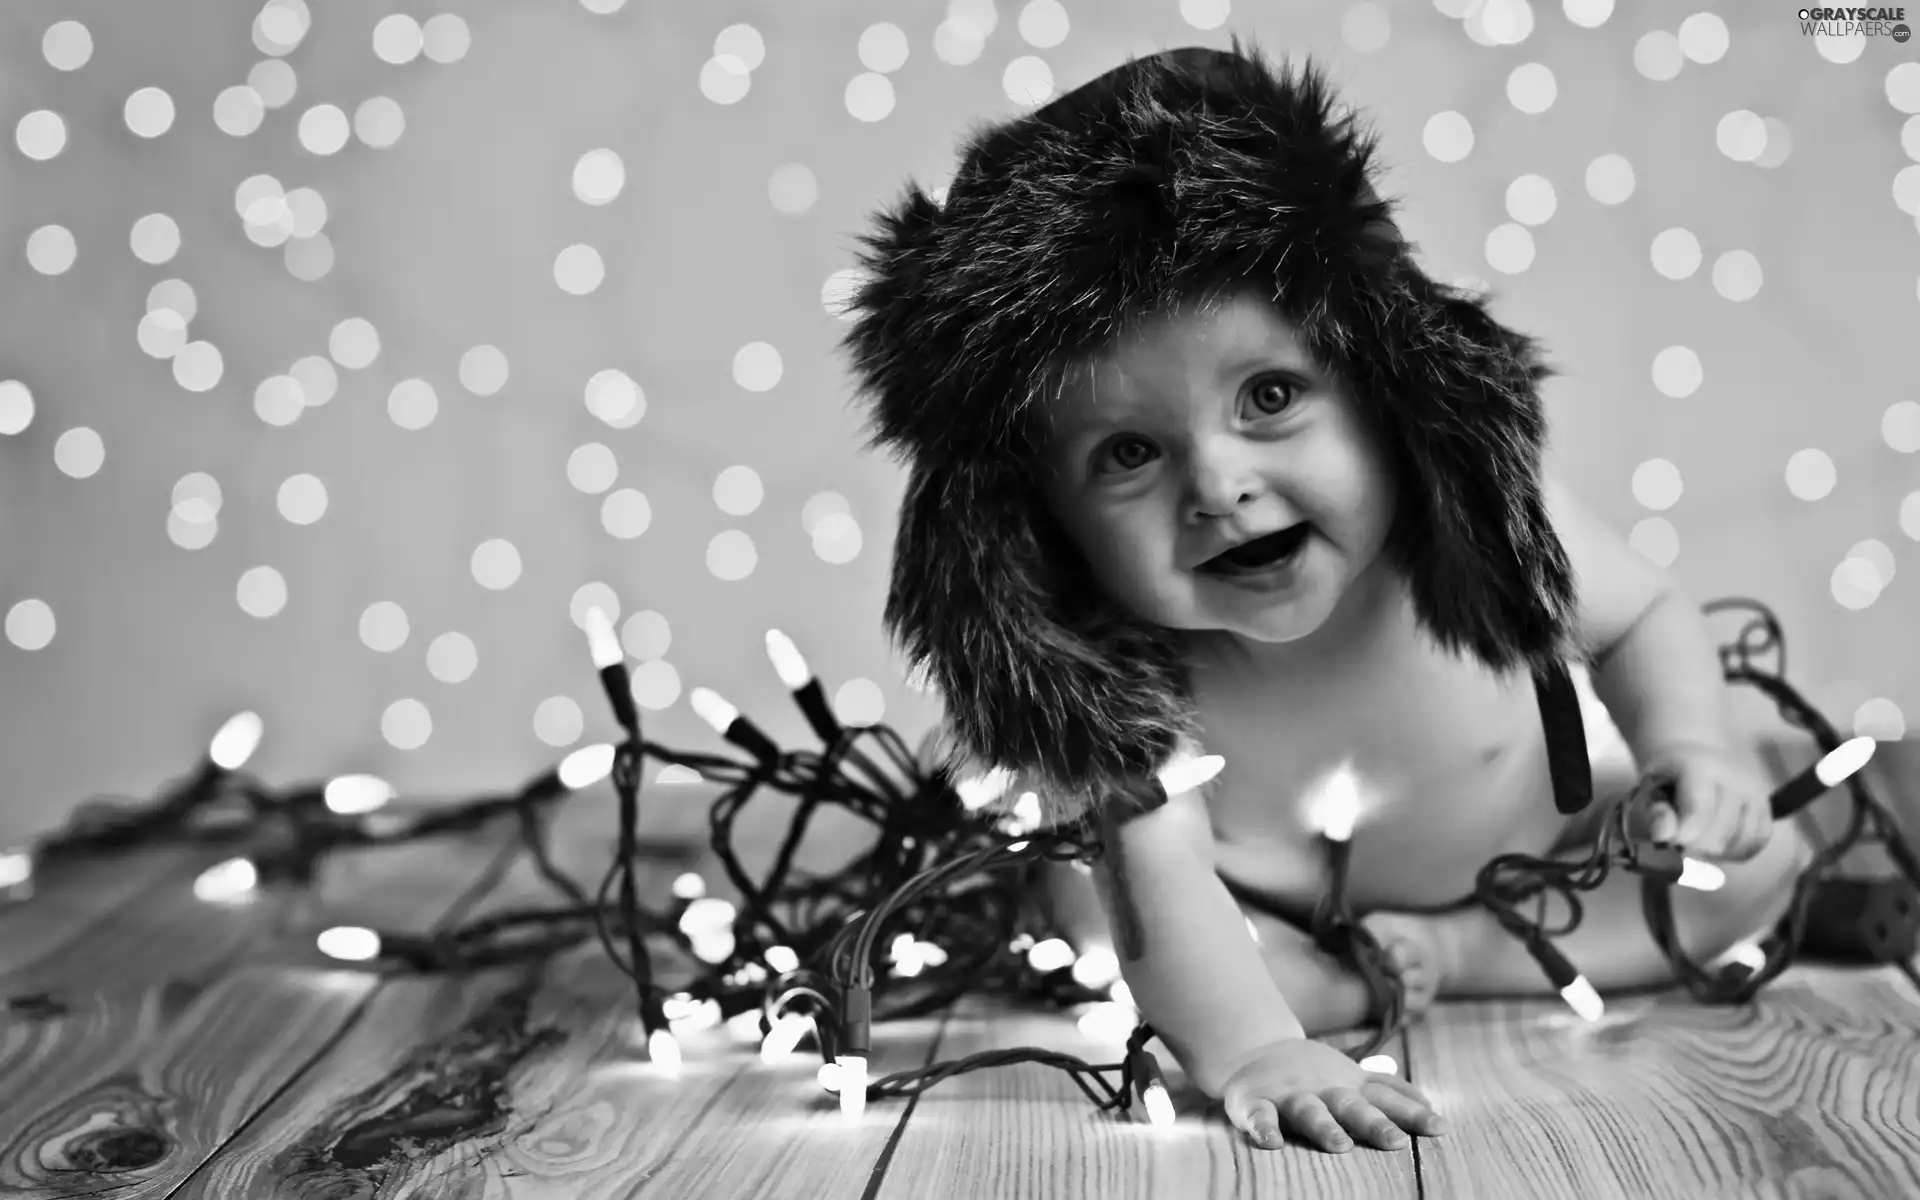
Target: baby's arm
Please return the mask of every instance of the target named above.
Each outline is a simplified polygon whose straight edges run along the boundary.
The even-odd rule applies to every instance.
[[[1245,918],[1213,867],[1211,827],[1200,794],[1194,790],[1175,797],[1159,808],[1107,829],[1107,850],[1095,865],[1095,877],[1126,982],[1140,1011],[1181,1063],[1193,1083],[1215,1099],[1237,1066],[1269,1046],[1305,1036],[1302,1025],[1274,982],[1246,926]]]
[[[1246,919],[1213,868],[1211,827],[1198,792],[1187,792],[1155,810],[1106,830],[1107,847],[1094,871],[1127,984],[1139,1009],[1200,1089],[1224,1101],[1227,1118],[1263,1148],[1283,1145],[1282,1125],[1334,1152],[1346,1151],[1359,1139],[1388,1150],[1407,1144],[1405,1131],[1437,1135],[1442,1125],[1422,1094],[1398,1078],[1365,1072],[1345,1054],[1305,1036],[1301,1021],[1278,989],[1246,926]]]
[[[1678,820],[1655,828],[1655,837],[1675,841],[1703,856],[1748,861],[1764,850],[1774,834],[1765,776],[1752,744],[1735,736],[1726,683],[1705,615],[1671,573],[1649,561],[1555,481],[1544,486],[1549,512],[1575,572],[1579,592],[1577,618],[1579,637],[1593,658],[1593,687],[1632,750],[1643,773],[1671,776],[1677,781]]]

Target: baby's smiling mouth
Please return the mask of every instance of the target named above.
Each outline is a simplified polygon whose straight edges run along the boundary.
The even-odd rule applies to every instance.
[[[1300,522],[1287,528],[1253,539],[1204,562],[1196,569],[1201,573],[1220,575],[1248,574],[1268,569],[1290,558],[1304,545],[1311,528],[1307,522]]]

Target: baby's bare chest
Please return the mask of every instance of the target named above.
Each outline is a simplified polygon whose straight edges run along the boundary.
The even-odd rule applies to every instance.
[[[1535,693],[1525,677],[1505,681],[1449,659],[1408,663],[1376,680],[1341,678],[1316,689],[1295,683],[1256,692],[1199,690],[1205,749],[1225,757],[1226,767],[1209,796],[1217,866],[1229,881],[1283,910],[1306,915],[1327,884],[1318,821],[1329,790],[1352,786],[1360,804],[1352,844],[1350,898],[1363,910],[1437,904],[1470,892],[1476,871],[1493,855],[1510,851],[1546,853],[1565,823],[1553,806]]]

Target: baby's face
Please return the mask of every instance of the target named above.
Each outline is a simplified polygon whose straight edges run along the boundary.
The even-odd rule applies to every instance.
[[[1047,503],[1108,594],[1143,619],[1170,629],[1226,631],[1260,643],[1293,642],[1321,628],[1360,582],[1377,577],[1394,508],[1392,476],[1345,391],[1308,356],[1291,326],[1258,297],[1244,294],[1208,312],[1189,311],[1148,324],[1091,364],[1050,407],[1054,425],[1043,484]]]

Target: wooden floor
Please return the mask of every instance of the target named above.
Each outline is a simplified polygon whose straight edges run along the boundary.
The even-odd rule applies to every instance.
[[[327,965],[311,948],[313,929],[348,922],[426,930],[500,905],[550,897],[500,832],[337,859],[314,889],[231,907],[196,901],[189,884],[210,857],[155,851],[65,870],[0,918],[0,1195],[298,1200],[663,1197],[696,1200],[822,1197],[1352,1197],[1500,1199],[1920,1197],[1920,998],[1893,970],[1796,969],[1746,1009],[1705,1009],[1676,996],[1616,1000],[1605,1023],[1585,1026],[1556,1001],[1445,1007],[1389,1049],[1452,1118],[1454,1133],[1401,1152],[1254,1151],[1191,1096],[1168,1130],[1100,1116],[1061,1073],[1031,1065],[956,1077],[914,1102],[878,1102],[861,1121],[844,1121],[806,1062],[770,1069],[722,1028],[684,1038],[687,1065],[666,1078],[635,1046],[623,982],[596,952],[582,951],[541,970],[503,969],[468,978],[387,978]],[[1113,1048],[1086,1044],[1068,1017],[967,1006],[943,1018],[876,1030],[876,1073],[1004,1045],[1044,1044],[1110,1062]],[[563,840],[583,876],[604,849],[611,807],[582,797]]]

